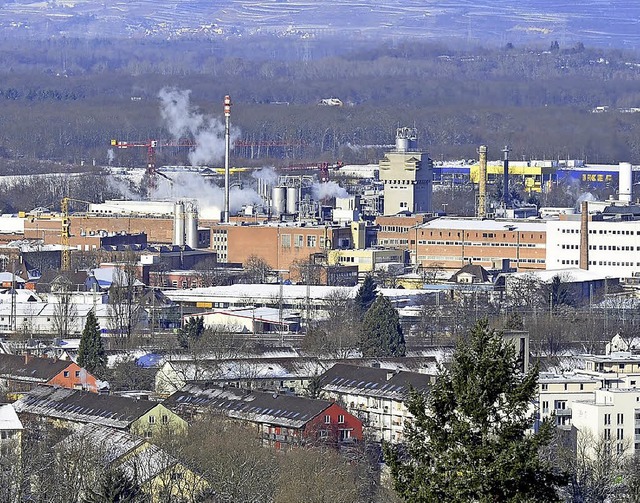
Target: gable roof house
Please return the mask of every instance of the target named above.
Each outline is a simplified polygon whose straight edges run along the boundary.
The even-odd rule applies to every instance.
[[[43,417],[55,422],[74,424],[96,424],[127,431],[148,438],[165,433],[180,433],[188,427],[186,421],[160,403],[147,400],[135,399],[111,395],[100,395],[78,390],[72,390],[50,386],[39,386],[13,404],[18,414],[28,414]]]
[[[362,439],[362,422],[335,402],[275,393],[253,392],[217,387],[206,388],[195,385],[189,385],[172,395],[163,403],[169,408],[183,415],[192,415],[206,411],[222,414],[231,419],[242,420],[255,426],[264,443],[282,449],[295,445],[323,442],[338,444],[345,441]]]
[[[320,378],[320,388],[326,397],[344,403],[348,411],[363,421],[365,432],[369,432],[375,441],[400,442],[403,438],[404,422],[412,417],[404,403],[411,389],[426,392],[435,378],[431,375],[414,372],[398,371],[338,363],[324,373]]]
[[[179,501],[185,503],[195,503],[202,500],[202,494],[208,491],[209,485],[205,479],[189,469],[164,450],[142,438],[125,431],[94,424],[87,424],[72,433],[54,446],[54,451],[59,455],[84,449],[90,450],[99,464],[98,470],[106,469],[120,469],[131,479],[138,483],[151,502],[169,501]]]
[[[53,358],[39,358],[27,354],[21,355],[0,354],[0,387],[7,400],[17,399],[21,394],[29,391],[38,385],[47,384],[73,389],[81,389],[96,393],[107,384],[98,380],[90,373],[72,361]]]

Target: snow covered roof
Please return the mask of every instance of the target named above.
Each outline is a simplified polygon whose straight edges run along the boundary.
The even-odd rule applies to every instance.
[[[0,430],[22,430],[23,426],[12,404],[0,404]]]
[[[550,282],[555,276],[559,276],[563,282],[578,282],[595,281],[607,279],[612,279],[611,273],[598,272],[591,270],[586,270],[578,268],[562,268],[560,269],[552,269],[521,272],[505,273],[501,273],[498,277],[513,278],[534,277],[539,280],[545,282]]]
[[[443,229],[487,231],[487,230],[500,231],[514,230],[523,232],[545,232],[547,227],[545,221],[534,221],[517,219],[515,220],[494,220],[471,218],[459,218],[441,217],[429,221],[417,227],[421,229]]]

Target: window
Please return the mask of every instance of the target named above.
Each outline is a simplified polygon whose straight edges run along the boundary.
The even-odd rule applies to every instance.
[[[307,235],[307,247],[316,247],[317,237],[314,235]]]
[[[70,374],[69,371],[64,371],[63,373],[63,377],[68,378]]]
[[[611,430],[607,428],[607,429],[604,430],[604,439],[607,440],[611,440]]]
[[[624,436],[624,430],[620,428],[618,429],[617,430],[617,440],[622,440]]]
[[[299,234],[296,234],[294,243],[295,247],[303,247],[304,243],[304,236]]]
[[[148,431],[148,430],[144,432],[144,437],[147,438],[151,438],[152,436],[152,431]]]
[[[330,415],[325,415],[324,420],[325,424],[329,424],[331,423],[331,419]]]
[[[344,419],[344,415],[338,415],[338,422],[339,424],[343,424],[345,422]]]
[[[547,401],[543,401],[542,404],[543,413],[548,413],[549,411],[549,402]]]
[[[326,430],[319,430],[320,438],[327,438],[328,436],[328,431]]]
[[[548,390],[548,384],[541,384],[541,389],[544,391]]]
[[[281,237],[281,239],[282,247],[286,248],[290,248],[291,246],[291,235],[289,234],[283,234]]]
[[[606,425],[610,425],[611,423],[611,415],[609,414],[605,414],[604,417],[604,424]]]
[[[622,425],[624,420],[624,414],[622,413],[618,413],[617,416],[617,423],[618,425]]]
[[[161,421],[164,425],[168,424],[168,416],[166,415],[162,415],[161,417]]]
[[[80,370],[76,370],[75,373],[75,377],[78,378],[80,377]]]
[[[151,415],[150,417],[149,415],[148,421],[149,419],[149,424],[155,424],[155,416]]]

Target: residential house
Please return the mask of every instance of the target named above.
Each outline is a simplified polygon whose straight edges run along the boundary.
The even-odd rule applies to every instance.
[[[319,380],[323,396],[343,404],[349,412],[363,421],[365,434],[369,434],[374,441],[402,442],[405,422],[412,417],[405,405],[410,389],[426,392],[434,379],[433,375],[414,372],[397,371],[380,368],[364,367],[348,364],[338,363],[325,372]]]
[[[39,386],[14,403],[17,413],[39,416],[60,424],[95,424],[128,431],[134,434],[147,438],[168,433],[179,433],[187,428],[187,422],[159,402],[108,395],[93,394],[84,391],[59,388],[51,386]]]
[[[97,393],[108,385],[101,381],[71,360],[59,360],[55,358],[38,358],[28,354],[20,355],[0,354],[0,387],[8,399],[16,399],[22,394],[41,384],[47,384],[70,389],[79,389]]]
[[[242,420],[255,426],[265,444],[272,445],[277,449],[285,449],[295,445],[323,443],[339,444],[346,441],[362,439],[362,421],[335,402],[300,397],[286,394],[258,392],[248,392],[231,388],[215,387],[203,387],[196,385],[187,385],[184,389],[175,393],[165,400],[164,405],[182,415],[193,415],[207,411],[222,414],[232,419]]]
[[[0,404],[0,456],[14,455],[20,458],[21,452],[23,426],[12,404]]]
[[[62,455],[67,452],[84,448],[94,450],[104,469],[120,469],[139,485],[152,502],[169,501],[179,501],[185,503],[196,503],[202,500],[202,496],[209,488],[208,482],[201,476],[193,472],[164,450],[142,438],[125,431],[96,424],[86,424],[53,447],[55,452]]]
[[[307,357],[270,357],[263,355],[262,357],[244,358],[226,358],[216,359],[204,356],[199,359],[165,361],[155,375],[155,392],[161,396],[167,396],[181,389],[188,383],[198,383],[215,384],[246,389],[260,389],[274,391],[283,391],[301,394],[308,388],[311,380],[318,377],[337,362],[347,362],[355,365],[380,367],[384,369],[420,372],[435,368],[435,360],[433,356],[409,356],[401,358],[360,358],[346,359]]]

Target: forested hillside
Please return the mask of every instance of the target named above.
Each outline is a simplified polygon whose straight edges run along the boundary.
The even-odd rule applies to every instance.
[[[39,42],[3,40],[0,51],[4,65],[0,71],[0,160],[4,173],[50,171],[38,161],[79,164],[83,160],[106,165],[110,139],[138,140],[170,138],[167,126],[160,118],[158,93],[163,87],[191,90],[191,103],[203,114],[221,116],[223,95],[230,93],[234,102],[232,123],[240,129],[239,138],[248,142],[277,142],[278,148],[236,149],[237,163],[276,164],[340,159],[349,162],[377,161],[382,151],[378,146],[392,143],[397,125],[416,125],[420,144],[435,158],[473,158],[478,144],[485,143],[497,150],[505,144],[511,145],[513,158],[585,158],[591,162],[639,161],[640,155],[640,114],[627,110],[640,106],[640,56],[617,50],[598,50],[575,46],[480,48],[464,52],[433,43],[409,41],[367,47],[350,39],[307,42],[258,36],[246,40],[161,42],[126,40],[84,40],[62,39]],[[145,149],[117,152],[116,164],[144,166]],[[158,151],[158,163],[187,162],[184,150]],[[343,107],[319,106],[321,98],[340,98]],[[597,106],[610,107],[606,113],[592,113]]]

